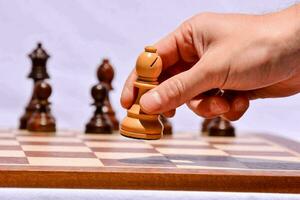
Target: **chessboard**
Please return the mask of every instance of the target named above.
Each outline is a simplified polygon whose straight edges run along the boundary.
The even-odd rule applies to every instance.
[[[122,137],[119,133],[109,134],[85,134],[73,131],[59,131],[55,134],[37,133],[15,130],[1,130],[0,135],[0,187],[64,188],[90,188],[125,189],[179,190],[216,191],[267,192],[281,192],[300,193],[300,146],[297,142],[272,135],[262,134],[245,134],[235,137],[204,137],[197,133],[177,133],[158,140],[138,140]]]

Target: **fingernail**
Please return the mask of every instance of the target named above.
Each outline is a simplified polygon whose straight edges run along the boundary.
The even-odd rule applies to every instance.
[[[147,92],[149,93],[144,94],[140,100],[140,104],[142,108],[143,111],[151,113],[154,112],[158,111],[161,107],[162,101],[160,96],[158,92],[154,91]]]
[[[226,113],[229,109],[229,107],[227,105],[219,103],[216,102],[218,101],[212,100],[210,104],[210,111],[215,114],[221,114]]]

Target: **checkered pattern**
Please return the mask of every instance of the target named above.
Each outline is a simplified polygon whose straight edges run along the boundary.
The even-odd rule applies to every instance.
[[[52,135],[43,133],[37,134],[13,130],[2,130],[0,133],[0,168],[5,165],[33,167],[81,167],[82,169],[94,167],[99,168],[103,167],[158,168],[193,169],[256,170],[272,170],[276,171],[299,170],[300,174],[300,154],[263,138],[246,136],[233,138],[211,137],[201,137],[192,133],[176,134],[172,137],[151,141],[136,140],[123,137],[118,134],[106,135],[86,135],[78,132],[62,131]]]

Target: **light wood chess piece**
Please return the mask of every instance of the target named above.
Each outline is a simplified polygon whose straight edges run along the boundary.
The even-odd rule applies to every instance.
[[[163,127],[159,119],[159,115],[155,114],[145,114],[141,109],[139,102],[142,95],[151,89],[152,89],[158,85],[158,81],[157,80],[162,70],[162,61],[160,57],[157,52],[156,48],[151,46],[145,47],[145,52],[141,53],[138,58],[136,64],[136,72],[138,76],[137,80],[134,82],[134,86],[138,89],[138,94],[135,102],[127,112],[127,115],[122,122],[120,128],[120,133],[124,136],[139,139],[160,139],[162,135]]]

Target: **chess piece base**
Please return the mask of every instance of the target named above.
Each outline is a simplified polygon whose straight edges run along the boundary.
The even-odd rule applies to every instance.
[[[93,124],[87,124],[86,127],[85,133],[96,134],[111,134],[112,132],[111,126],[108,125],[99,127],[100,126],[96,126]]]
[[[153,140],[160,139],[162,135],[161,133],[162,127],[157,115],[156,119],[148,120],[135,118],[131,116],[127,116],[123,121],[121,124],[120,131],[121,135],[132,138],[139,139]]]
[[[208,130],[209,124],[215,119],[204,119],[203,123],[202,121],[201,129],[202,135],[207,136],[208,134]]]
[[[121,135],[125,136],[125,137],[137,139],[150,140],[157,140],[161,138],[161,134],[154,134],[138,133],[132,132],[124,130],[121,127],[120,130]]]
[[[56,131],[56,127],[54,118],[48,113],[33,113],[27,124],[27,127],[28,131],[35,132],[54,132]]]
[[[212,136],[229,137],[234,137],[235,135],[235,130],[233,126],[232,126],[230,122],[220,117],[217,117],[209,121],[209,122],[207,125],[207,136]]]
[[[235,132],[234,128],[230,128],[222,130],[218,129],[210,128],[208,132],[207,133],[208,136],[213,136],[228,137],[233,137],[235,136]]]
[[[21,116],[20,121],[19,129],[27,129],[28,120],[30,119],[35,110],[37,102],[34,98],[35,97],[32,97],[28,105],[25,110],[25,113]]]
[[[172,128],[173,127],[164,125],[163,134],[166,135],[172,135],[172,131],[173,133],[172,129]]]
[[[30,117],[32,113],[26,113],[20,118],[20,122],[19,129],[23,130],[22,129],[24,130],[28,128],[27,127],[28,120]]]
[[[102,134],[111,134],[112,132],[112,125],[106,121],[109,121],[101,114],[97,114],[96,116],[92,117],[92,118],[88,124],[87,122],[85,133]]]
[[[169,120],[165,117],[161,115],[159,119],[160,119],[161,123],[162,123],[164,128],[163,129],[163,135],[171,135],[173,131],[172,130],[172,126]]]

